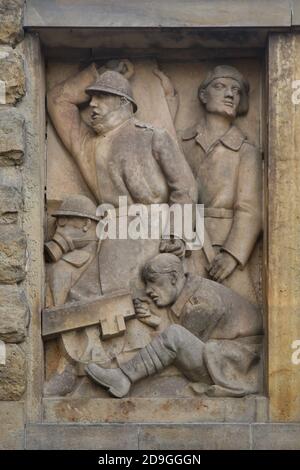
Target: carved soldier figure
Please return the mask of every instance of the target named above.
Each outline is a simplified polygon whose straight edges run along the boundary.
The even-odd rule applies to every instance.
[[[58,210],[52,214],[56,219],[56,230],[52,240],[45,244],[45,252],[50,262],[47,267],[48,275],[48,284],[51,293],[53,305],[57,306],[69,302],[77,300],[88,299],[92,296],[100,295],[100,287],[98,271],[97,252],[99,241],[96,236],[96,228],[98,221],[96,214],[96,206],[88,197],[81,195],[75,195],[67,198],[62,202]]]
[[[177,323],[168,327],[130,360],[114,369],[103,368],[92,362],[86,368],[86,372],[92,380],[104,387],[115,397],[124,397],[129,391],[132,384],[141,379],[157,373],[172,363],[177,366],[190,381],[207,383],[206,393],[212,396],[240,396],[258,392],[260,387],[260,354],[262,334],[262,318],[258,308],[230,289],[205,278],[184,273],[182,261],[174,255],[165,253],[156,256],[145,265],[143,273],[146,286],[146,292],[158,307],[170,306]],[[144,307],[136,306],[137,314],[145,315]]]
[[[107,70],[100,75],[94,63],[75,76],[55,86],[48,94],[48,111],[59,136],[73,158],[98,203],[112,204],[117,209],[120,196],[126,196],[128,204],[141,203],[146,205],[162,203],[192,203],[197,201],[196,183],[191,170],[177,143],[165,130],[154,128],[135,119],[134,114],[137,108],[129,82],[125,76],[114,70]],[[134,297],[139,295],[142,287],[141,271],[145,261],[156,254],[161,250],[183,256],[185,252],[185,242],[174,235],[170,240],[158,240],[108,239],[102,240],[98,256],[101,294],[109,294],[122,288],[130,291]],[[114,339],[105,343],[107,356],[113,361],[121,355],[128,356],[148,343],[153,334],[153,328],[144,322],[134,319],[128,322],[125,338]],[[90,119],[87,125],[81,114],[81,107],[88,104]],[[169,319],[165,311],[166,322]],[[96,337],[98,333],[94,327]]]
[[[56,220],[56,230],[51,240],[45,243],[45,253],[48,261],[47,266],[47,305],[56,307],[71,302],[88,300],[101,294],[98,260],[97,256],[99,244],[96,234],[96,228],[98,221],[96,214],[96,206],[88,197],[81,195],[74,195],[66,198],[52,215]],[[74,365],[72,344],[75,343],[77,349],[83,353],[86,347],[79,347],[78,337],[74,332],[62,334],[59,342],[61,354],[58,369],[45,384],[45,393],[64,395],[74,389],[76,381],[76,372]]]
[[[135,119],[134,114],[137,108],[129,82],[122,74],[112,70],[108,70],[98,76],[97,67],[93,64],[77,75],[54,87],[48,94],[48,110],[54,125],[64,144],[75,160],[82,174],[98,203],[109,203],[118,208],[119,196],[127,196],[129,204],[136,203],[148,204],[165,203],[190,203],[196,201],[196,187],[192,173],[175,140],[164,130],[154,128]],[[163,244],[164,251],[171,251],[181,255],[184,251],[184,241],[177,239]],[[90,126],[81,118],[79,106],[89,102],[90,112]]]
[[[248,113],[249,85],[245,78],[233,66],[216,66],[199,87],[199,98],[205,109],[204,119],[201,123],[183,132],[181,138],[183,149],[198,184],[199,202],[205,205],[205,226],[215,253],[214,259],[209,260],[208,272],[211,278],[232,288],[254,302],[256,298],[248,267],[248,262],[262,227],[261,202],[262,197],[261,186],[261,157],[258,151],[234,123],[236,117]],[[203,252],[193,253],[196,270],[203,275],[207,275],[204,268],[206,261]]]

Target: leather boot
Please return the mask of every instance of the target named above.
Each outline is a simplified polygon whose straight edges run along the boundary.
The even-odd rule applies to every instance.
[[[144,348],[139,351],[135,356],[124,364],[120,364],[120,368],[110,369],[106,369],[94,363],[91,363],[86,366],[85,370],[88,376],[98,384],[109,390],[109,393],[118,398],[121,398],[128,394],[132,383],[134,383],[141,379],[152,375],[158,372],[171,363],[172,363],[175,355],[174,352],[169,350],[164,346],[161,335],[158,335],[155,339]]]
[[[103,387],[108,390],[109,393],[115,397],[121,398],[128,394],[131,386],[131,383],[128,377],[124,374],[120,368],[104,368],[96,364],[91,362],[85,367],[85,371],[90,378],[95,382]]]

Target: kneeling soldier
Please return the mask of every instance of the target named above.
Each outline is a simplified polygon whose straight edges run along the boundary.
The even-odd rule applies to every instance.
[[[173,363],[192,382],[200,382],[208,384],[205,392],[211,396],[241,396],[258,392],[260,387],[260,376],[262,328],[262,318],[258,308],[227,287],[210,280],[184,273],[182,262],[174,255],[165,253],[156,256],[145,265],[143,273],[147,294],[158,307],[170,306],[176,323],[168,327],[130,360],[114,369],[107,369],[90,362],[85,371],[91,379],[107,389],[113,396],[121,398],[128,394],[132,384],[143,378],[153,375]],[[141,305],[137,304],[137,315],[146,313]]]

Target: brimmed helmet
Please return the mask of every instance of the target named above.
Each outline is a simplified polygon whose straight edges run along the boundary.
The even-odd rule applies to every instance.
[[[68,197],[64,199],[59,208],[59,209],[52,214],[53,217],[65,216],[76,217],[89,218],[99,222],[99,218],[96,215],[97,206],[87,197],[83,195],[74,195]]]
[[[115,71],[108,70],[101,74],[93,84],[86,89],[86,93],[90,95],[98,93],[107,93],[112,94],[118,96],[124,97],[132,103],[135,113],[137,110],[137,105],[133,97],[131,86],[128,80],[121,74]]]

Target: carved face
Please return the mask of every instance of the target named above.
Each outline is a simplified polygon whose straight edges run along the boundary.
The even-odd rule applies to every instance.
[[[96,132],[102,132],[102,126],[108,115],[120,108],[121,97],[110,94],[100,93],[92,96],[91,100],[89,105],[91,109],[91,125]]]
[[[146,279],[146,293],[153,301],[158,307],[164,307],[170,305],[174,303],[177,297],[177,284],[176,275],[171,273],[169,274],[160,274],[159,273],[151,275],[151,279]]]
[[[81,249],[88,245],[91,241],[96,239],[96,222],[88,218],[65,216],[59,216],[57,219],[57,224],[55,233],[50,241],[45,244],[45,250],[47,259],[55,262],[59,261],[63,254],[76,249]]]
[[[239,83],[235,79],[229,78],[219,78],[214,80],[208,85],[206,89],[201,91],[200,98],[203,104],[205,105],[206,111],[210,113],[222,115],[231,119],[235,118],[237,114],[237,110],[240,102],[241,88]]]

